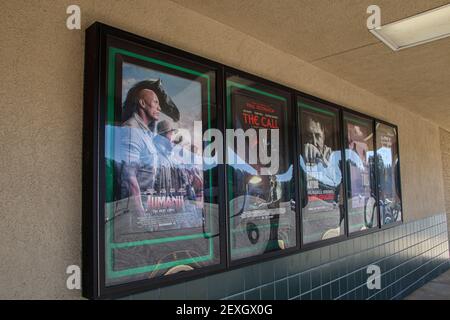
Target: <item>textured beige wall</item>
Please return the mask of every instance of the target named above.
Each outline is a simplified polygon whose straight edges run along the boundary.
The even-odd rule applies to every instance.
[[[68,264],[80,264],[81,221],[81,160],[84,29],[96,20],[133,32],[241,69],[398,124],[400,133],[401,168],[405,218],[410,220],[445,211],[442,167],[438,127],[414,114],[315,67],[222,24],[168,1],[157,0],[113,1],[77,0],[82,10],[82,31],[70,31],[65,28],[66,7],[76,2],[63,0],[53,1],[16,1],[2,1],[0,25],[0,69],[3,77],[0,86],[0,105],[2,109],[0,120],[0,192],[1,196],[0,209],[0,298],[79,298],[80,292],[65,289],[65,270]]]

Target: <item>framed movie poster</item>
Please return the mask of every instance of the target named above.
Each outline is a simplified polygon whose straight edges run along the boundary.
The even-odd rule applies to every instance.
[[[346,170],[347,208],[349,233],[352,233],[378,227],[378,218],[376,188],[375,168],[374,133],[373,127],[374,123],[372,119],[368,118],[345,111],[343,116],[344,124],[344,141]]]
[[[290,149],[289,120],[291,102],[290,93],[234,73],[229,73],[226,78],[227,144],[226,148],[227,158],[228,201],[229,215],[229,250],[231,262],[251,257],[272,254],[276,252],[291,249],[297,247],[297,227],[294,203],[294,184],[292,154]]]
[[[384,225],[402,221],[402,205],[401,196],[400,173],[400,166],[398,146],[398,141],[397,128],[391,125],[376,121],[376,165],[378,184],[379,207],[381,224]]]
[[[345,215],[343,199],[343,191],[342,156],[339,125],[339,110],[320,102],[306,98],[298,97],[297,104],[300,116],[299,123],[301,137],[299,137],[301,155],[299,161],[300,170],[302,219],[302,235],[303,243],[306,244],[337,237],[345,235]]]
[[[92,175],[95,189],[85,193],[85,202],[94,207],[84,208],[84,225],[90,229],[93,222],[98,232],[86,233],[84,244],[93,256],[86,256],[95,278],[86,276],[92,282],[86,282],[85,296],[95,297],[112,295],[126,288],[137,288],[181,278],[223,266],[221,255],[218,181],[219,173],[218,163],[203,163],[203,152],[208,139],[203,134],[209,129],[217,127],[217,87],[218,69],[182,52],[97,24],[87,30],[87,55],[86,110],[85,126],[92,129],[93,141],[88,133],[85,139],[85,160],[88,167],[93,159],[96,175]],[[98,263],[98,274],[94,263]]]

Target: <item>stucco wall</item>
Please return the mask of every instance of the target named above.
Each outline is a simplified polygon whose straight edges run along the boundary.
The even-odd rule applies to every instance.
[[[3,77],[0,87],[0,103],[3,115],[0,119],[0,192],[1,196],[0,209],[2,219],[0,225],[0,298],[78,298],[81,292],[67,290],[65,286],[67,265],[80,263],[81,231],[81,159],[84,29],[97,20],[209,58],[392,122],[399,125],[403,198],[405,220],[411,220],[445,211],[439,131],[437,126],[406,110],[302,61],[222,24],[168,1],[159,0],[109,1],[2,1],[0,25],[0,69]],[[69,31],[65,25],[67,5],[79,4],[82,11],[82,31]]]

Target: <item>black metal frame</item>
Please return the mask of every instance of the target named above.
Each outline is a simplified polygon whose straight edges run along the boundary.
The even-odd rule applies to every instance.
[[[350,234],[348,232],[346,181],[343,180],[345,212],[345,235],[303,245],[302,228],[299,158],[302,137],[298,130],[300,126],[300,113],[297,107],[298,96],[318,102],[338,111],[341,152],[343,160],[345,155],[343,140],[343,111],[373,120],[374,138],[376,145],[376,121],[394,127],[397,133],[397,150],[400,163],[400,153],[398,127],[388,122],[363,114],[342,106],[310,95],[202,57],[96,22],[86,30],[84,86],[82,185],[82,278],[83,296],[95,299],[115,298],[153,289],[187,280],[191,280],[209,275],[239,268],[248,265],[317,248],[393,227],[403,223],[403,201],[401,221],[382,226],[378,207],[378,227]],[[105,104],[106,80],[106,36],[111,36],[163,52],[181,59],[204,65],[216,70],[216,92],[217,128],[223,132],[226,127],[225,81],[227,72],[286,92],[290,97],[291,103],[287,110],[294,119],[288,123],[288,131],[293,138],[289,142],[292,148],[295,200],[296,231],[297,241],[296,246],[288,249],[270,252],[264,255],[246,258],[230,263],[229,251],[228,198],[226,184],[226,165],[219,165],[218,184],[222,189],[219,197],[220,264],[160,278],[142,280],[106,287],[105,282],[105,256],[103,239],[104,231],[102,207],[105,195],[100,191],[105,188],[104,171],[100,165],[104,156],[104,135],[105,113],[102,108]],[[401,201],[401,179],[399,166],[399,192]],[[343,178],[345,174],[346,167],[342,160]]]
[[[113,298],[152,289],[190,279],[201,277],[214,272],[223,271],[226,267],[226,242],[224,236],[226,234],[225,217],[219,214],[220,252],[220,263],[185,273],[179,273],[168,276],[152,279],[148,279],[110,286],[105,286],[105,254],[104,239],[105,229],[101,221],[104,221],[104,194],[100,191],[105,189],[105,172],[101,165],[104,161],[104,142],[105,114],[104,109],[106,105],[106,57],[107,37],[115,37],[144,47],[151,48],[182,59],[188,61],[208,67],[216,72],[216,94],[217,126],[219,130],[223,130],[222,118],[223,66],[217,63],[159,43],[132,34],[97,22],[87,29],[86,35],[84,99],[83,132],[83,184],[82,245],[83,249],[82,258],[83,274],[82,278],[83,296],[95,299]],[[219,164],[218,185],[224,185],[224,166]],[[225,212],[224,195],[219,192],[219,212]]]
[[[347,130],[344,126],[345,122],[344,118],[344,114],[352,115],[366,120],[371,123],[372,130],[373,134],[373,142],[374,158],[376,162],[376,138],[375,127],[373,118],[358,112],[351,110],[342,110],[342,127],[343,133],[342,137],[344,154],[343,154],[345,181],[345,186],[347,189],[348,183],[348,177],[346,161],[345,154],[345,134]],[[347,220],[347,237],[356,237],[370,233],[379,229],[380,227],[380,219],[378,201],[378,192],[377,175],[374,171],[375,185],[375,190],[374,190],[376,202],[377,226],[363,230],[358,231],[350,232]],[[345,192],[346,212],[348,218],[348,194],[346,189]],[[376,170],[376,163],[374,163],[374,170]]]
[[[348,232],[347,194],[344,191],[345,219],[345,235],[340,236],[333,238],[318,241],[306,244],[303,244],[303,237],[301,237],[302,241],[299,252],[306,251],[323,247],[343,241],[356,238],[395,227],[404,223],[403,202],[401,190],[401,176],[400,172],[401,162],[400,158],[399,135],[398,126],[387,121],[375,117],[349,108],[311,95],[294,89],[292,89],[294,97],[299,97],[311,100],[318,103],[323,104],[336,109],[340,112],[339,130],[341,138],[342,159],[345,159],[345,151],[343,141],[343,112],[368,119],[372,119],[374,136],[374,145],[375,159],[377,154],[376,145],[376,122],[381,123],[396,129],[398,160],[400,164],[398,173],[400,182],[399,187],[399,191],[402,207],[401,221],[394,222],[386,225],[382,225],[380,219],[380,209],[378,203],[378,175],[375,174],[376,180],[377,212],[378,226],[373,228],[351,233]],[[297,149],[296,154],[301,155],[300,147],[302,142],[302,137],[301,134],[294,145]],[[343,176],[344,178],[343,185],[345,191],[347,184],[346,179],[346,167],[344,164],[343,169]],[[300,210],[299,216],[300,230],[302,230],[302,211]],[[298,110],[296,107],[298,99],[296,98],[293,102],[293,106],[298,113]],[[295,117],[297,121],[300,121],[300,115],[296,113]],[[300,128],[299,123],[296,123],[296,128],[294,132]],[[296,196],[301,200],[301,194],[299,191]],[[296,178],[298,179],[301,173],[297,173]],[[297,187],[301,184],[299,180]],[[299,160],[297,156],[295,160]],[[299,166],[297,165],[297,171]]]
[[[400,182],[398,186],[399,195],[401,203],[401,220],[392,223],[386,224],[388,225],[381,224],[381,220],[380,209],[378,205],[378,213],[380,228],[382,230],[387,229],[403,224],[404,220],[404,215],[403,208],[404,208],[402,195],[401,176],[401,168],[400,170],[401,164],[400,154],[399,133],[398,126],[384,120],[374,118],[374,126],[375,140],[376,138],[376,124],[377,122],[391,127],[395,129],[396,133],[396,137],[397,153],[399,165],[398,169],[399,181]],[[379,194],[378,185],[378,180],[377,181],[377,197]],[[376,154],[376,139],[375,141],[375,156]],[[376,157],[377,162],[378,161],[378,157]],[[377,180],[378,176],[377,174]]]
[[[298,251],[301,246],[300,241],[299,210],[297,205],[295,208],[296,230],[296,245],[290,248],[283,250],[273,251],[257,256],[248,257],[233,261],[231,259],[229,241],[229,221],[228,216],[229,212],[228,207],[225,215],[227,222],[227,265],[228,269],[239,267],[283,256],[286,256]],[[284,91],[290,100],[287,106],[288,119],[295,114],[293,109],[295,98],[290,88],[263,78],[254,75],[225,65],[223,74],[224,78],[223,83],[226,85],[227,76],[237,76],[245,80],[255,82],[263,86],[274,88],[275,90]],[[291,152],[293,168],[294,180],[297,175],[295,170],[297,169],[295,160],[296,159],[295,147]],[[226,94],[223,94],[223,101],[224,111],[223,116],[225,124],[226,122]],[[291,123],[288,123],[288,136],[292,137],[295,129],[293,128]],[[296,189],[298,187],[296,183],[294,198],[297,204],[298,202],[298,193]],[[291,138],[287,144],[295,145],[295,139]],[[226,199],[228,199],[228,188],[225,188],[227,193]],[[226,175],[230,167],[226,166]],[[224,87],[224,92],[227,92]]]

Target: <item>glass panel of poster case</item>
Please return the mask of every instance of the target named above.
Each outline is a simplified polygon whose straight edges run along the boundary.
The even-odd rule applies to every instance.
[[[378,122],[376,124],[376,139],[377,169],[380,215],[381,224],[385,225],[396,222],[402,221],[402,207],[400,183],[400,168],[398,146],[398,139],[396,127],[384,123]]]
[[[302,226],[303,243],[310,243],[341,236],[345,234],[345,218],[343,196],[342,154],[339,130],[339,110],[315,101],[300,97],[297,102],[300,117],[299,121],[301,134],[300,141],[300,149],[301,155],[299,159],[300,173],[300,182]]]
[[[229,246],[231,261],[252,257],[296,247],[297,243],[297,229],[294,201],[295,196],[292,157],[289,141],[289,109],[291,105],[290,93],[230,73],[226,80],[227,128],[232,129],[233,135],[227,134],[227,168],[229,215]]]
[[[219,222],[217,180],[217,166],[203,163],[203,132],[215,125],[216,87],[216,73],[213,69],[162,53],[157,50],[148,49],[112,38],[107,41],[107,62],[105,132],[104,168],[105,178],[104,228],[105,272],[105,285],[110,286],[145,279],[155,279],[172,276],[180,272],[187,273],[220,263],[218,227]]]
[[[375,161],[373,119],[358,116],[344,111],[344,140],[347,180],[346,178],[347,200],[348,224],[350,234],[356,232],[376,227],[378,226],[378,219],[376,199]]]

